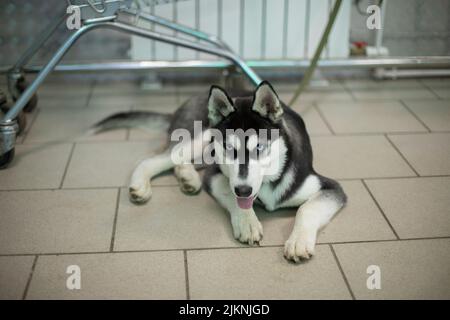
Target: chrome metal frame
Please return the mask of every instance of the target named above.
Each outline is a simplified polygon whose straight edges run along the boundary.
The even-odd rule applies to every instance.
[[[62,58],[77,40],[83,35],[90,31],[100,28],[106,28],[128,33],[138,36],[179,46],[222,57],[230,62],[229,66],[233,65],[239,68],[249,79],[254,85],[258,85],[262,81],[256,73],[236,54],[224,43],[213,36],[172,22],[162,18],[132,10],[122,8],[117,12],[137,16],[142,19],[146,20],[191,36],[197,39],[207,42],[213,46],[197,43],[171,36],[162,34],[135,26],[130,24],[116,21],[116,15],[100,18],[93,20],[85,20],[81,28],[71,34],[50,59],[47,64],[40,69],[38,75],[34,80],[17,99],[12,107],[0,121],[0,155],[4,154],[14,148],[15,138],[17,130],[17,125],[15,119],[35,93],[39,87],[46,78],[55,68]],[[42,35],[20,59],[10,71],[11,79],[16,79],[22,75],[24,66],[42,45],[43,43],[47,41],[64,19],[62,18],[52,24],[48,31]]]
[[[217,71],[228,68],[234,65],[226,61],[196,60],[174,61],[155,61],[151,60],[131,61],[112,61],[97,62],[85,64],[61,64],[56,66],[54,71],[59,72],[67,72],[112,71],[121,70],[125,71],[132,70],[183,70],[204,69]],[[403,68],[411,67],[418,68],[450,68],[450,56],[430,56],[426,57],[418,56],[414,57],[357,58],[341,59],[327,59],[319,60],[318,67],[328,69],[350,68],[354,69],[383,67],[388,68],[394,67]],[[255,70],[272,70],[276,71],[281,70],[303,70],[308,68],[310,64],[310,60],[247,60],[246,63],[249,67]],[[23,69],[28,73],[35,73],[41,71],[44,66],[31,66]],[[0,69],[0,73],[7,71]]]
[[[220,69],[237,67],[256,85],[262,81],[251,68],[260,69],[282,68],[280,69],[305,68],[310,67],[310,60],[251,61],[245,62],[224,43],[216,37],[153,15],[134,10],[121,8],[118,13],[139,18],[193,37],[206,43],[198,43],[159,33],[126,23],[116,21],[116,15],[85,21],[81,28],[70,35],[50,59],[47,64],[41,67],[25,67],[25,65],[40,48],[52,35],[56,29],[64,20],[65,14],[51,24],[41,36],[25,53],[9,71],[9,77],[12,85],[25,72],[38,72],[37,77],[18,98],[14,105],[0,121],[0,156],[14,148],[17,125],[15,119],[34,94],[45,79],[52,71],[83,71],[116,70],[181,69],[201,68]],[[58,65],[63,56],[80,37],[90,31],[99,28],[106,28],[128,33],[138,36],[187,48],[221,57],[229,61],[151,61],[111,62],[88,64]],[[388,58],[373,58],[351,59],[320,60],[318,66],[322,68],[345,68],[406,67],[441,67],[450,68],[450,57],[390,57]],[[10,91],[15,89],[10,86]]]

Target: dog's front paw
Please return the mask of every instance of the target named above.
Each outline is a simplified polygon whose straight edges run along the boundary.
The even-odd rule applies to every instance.
[[[241,242],[251,245],[259,245],[259,243],[262,239],[263,235],[263,229],[261,224],[254,213],[253,214],[247,213],[237,215],[232,218],[232,225],[233,229],[234,237]]]
[[[301,261],[310,259],[314,254],[316,238],[315,232],[304,231],[299,233],[292,233],[288,240],[285,242],[284,253],[285,258],[296,263]]]
[[[146,202],[150,199],[152,194],[151,187],[149,182],[144,182],[140,183],[132,183],[129,188],[129,197],[132,202],[138,204],[142,204]]]
[[[176,166],[174,170],[175,170],[175,174],[179,182],[180,188],[182,192],[193,195],[199,193],[202,186],[202,182],[198,173],[193,167],[189,166]]]

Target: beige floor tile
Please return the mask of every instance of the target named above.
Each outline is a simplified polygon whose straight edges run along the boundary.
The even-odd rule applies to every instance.
[[[426,132],[427,130],[407,109],[398,102],[352,102],[340,103],[335,102],[331,103],[323,103],[318,106],[335,133],[365,133],[388,132],[411,132],[413,131]]]
[[[127,108],[112,108],[81,109],[75,108],[47,108],[42,110],[37,117],[25,140],[26,143],[34,142],[67,141],[116,141],[125,140],[126,136],[126,130],[115,130],[93,135],[86,136],[86,133],[92,125],[112,114],[123,111],[127,111]]]
[[[361,79],[360,79],[350,79],[346,80],[343,80],[344,87],[351,89],[396,89],[425,88],[420,81],[413,79],[408,79],[386,80]]]
[[[138,206],[130,203],[126,190],[122,189],[118,215],[114,249],[119,251],[130,250],[170,249],[241,246],[233,237],[228,214],[208,195],[203,190],[198,196],[189,196],[184,194],[176,186],[154,188],[152,198],[147,204]]]
[[[432,88],[431,90],[441,98],[444,99],[450,99],[450,88]]]
[[[307,132],[311,135],[330,135],[331,133],[324,121],[322,119],[317,110],[312,105],[306,106],[303,104],[296,104],[293,108],[296,112],[300,114],[304,121],[306,126]]]
[[[129,178],[132,172],[140,161],[152,155],[159,150],[164,142],[155,138],[153,141],[137,142],[80,143],[76,145],[67,172],[63,187],[65,188],[106,187],[127,186],[129,182]]]
[[[88,95],[83,96],[79,95],[70,96],[66,95],[57,96],[57,95],[50,94],[48,95],[38,95],[38,107],[42,109],[53,108],[86,108],[88,101]]]
[[[299,97],[299,101],[314,101],[320,103],[320,102],[329,101],[352,101],[353,97],[348,92],[340,90],[332,91],[315,91],[307,90],[306,92]]]
[[[450,239],[436,239],[434,240],[420,240],[351,244],[333,245],[344,272],[349,282],[351,288],[357,299],[450,299],[450,279],[447,266],[450,262]],[[381,278],[381,289],[369,290],[366,285],[369,275],[366,268],[374,264],[380,268]]]
[[[37,144],[30,144],[28,145],[16,145],[15,150],[15,157],[7,169],[0,171],[0,190],[30,189],[59,188],[72,147],[72,144],[49,144],[45,145]]]
[[[368,89],[355,89],[351,91],[356,100],[385,100],[410,99],[435,98],[435,95],[429,90],[425,88],[372,88]]]
[[[405,102],[408,107],[421,119],[430,130],[435,131],[450,131],[450,100],[406,100]]]
[[[312,79],[308,87],[309,90],[318,91],[324,91],[343,90],[345,89],[341,81],[332,79],[326,79],[323,81],[319,79],[319,80]],[[300,80],[297,81],[299,82],[271,81],[271,83],[276,91],[281,93],[288,92],[293,92],[297,89],[300,84]]]
[[[134,111],[148,111],[166,114],[172,114],[178,109],[178,105],[173,104],[171,105],[165,105],[151,106],[147,105],[137,104],[132,107],[133,112]],[[139,130],[135,130],[136,132]]]
[[[351,95],[347,92],[342,90],[314,90],[316,91],[311,90],[307,90],[298,97],[296,102],[302,103],[309,102],[322,102],[345,101],[352,101],[353,99]],[[286,103],[289,103],[293,95],[293,91],[292,93],[282,93],[279,95],[281,100]]]
[[[22,299],[25,289],[32,267],[34,260],[34,256],[4,256],[0,258],[0,300],[15,300]]]
[[[415,174],[397,152],[383,136],[352,136],[324,137],[313,137],[312,142],[314,157],[314,166],[317,172],[335,179],[357,178],[380,177],[413,176]]]
[[[181,105],[181,104],[177,102],[175,103],[172,101],[173,97],[171,97],[165,101],[164,102],[165,98],[161,98],[159,104],[158,99],[154,100],[158,103],[150,104],[148,104],[138,103],[132,106],[132,110],[137,111],[141,110],[146,111],[150,111],[168,114],[174,113]]]
[[[425,79],[420,81],[424,84],[424,85],[428,87],[438,96],[443,99],[450,99],[450,78],[440,78],[436,79]]]
[[[360,181],[343,181],[341,184],[348,197],[348,203],[346,207],[336,215],[334,219],[320,232],[318,239],[319,243],[358,241],[384,240],[395,239],[395,236],[363,185]],[[260,245],[283,245],[288,238],[293,228],[296,209],[286,209],[276,212],[268,213],[260,209],[256,211],[264,229],[264,238]]]
[[[444,78],[426,79],[421,79],[420,82],[429,87],[434,88],[450,88],[450,78],[446,77],[448,78]]]
[[[40,256],[37,263],[26,299],[186,299],[186,291],[183,252],[154,252],[152,253],[126,253],[71,255],[53,256]],[[65,283],[70,275],[65,272],[70,264],[79,266],[81,273],[81,290],[68,290]]]
[[[77,252],[87,252],[109,250],[116,204],[117,190],[110,189],[108,190],[65,190],[43,191],[22,191],[0,192],[0,200],[2,211],[0,218],[0,253],[5,254]]]
[[[157,141],[168,141],[168,136],[166,132],[153,130],[135,129],[131,129],[129,130],[128,139],[130,141],[151,141],[157,139]]]
[[[108,107],[113,106],[117,107],[128,108],[136,106],[142,107],[150,109],[155,109],[155,111],[161,111],[158,109],[172,108],[178,105],[177,99],[176,95],[171,95],[149,94],[127,94],[118,96],[110,95],[100,95],[92,97],[89,103],[89,108],[102,107]]]
[[[119,96],[117,95],[132,94],[139,94],[143,92],[143,91],[140,87],[137,82],[131,81],[122,81],[118,82],[100,82],[95,84],[92,93],[93,96],[102,95],[114,95]]]
[[[297,265],[287,262],[283,256],[283,249],[279,247],[271,248],[233,249],[188,251],[189,286],[192,299],[351,299],[350,295],[331,252],[328,246],[318,246],[316,256],[311,260],[305,263]]]
[[[209,90],[212,84],[216,84],[216,81],[210,83],[196,84],[183,84],[179,85],[176,87],[176,91],[180,94],[185,95],[202,93],[209,92]]]
[[[422,134],[400,135],[389,135],[389,139],[393,142],[410,163],[420,175],[443,175],[450,174],[450,133],[434,133],[432,134]]]
[[[367,184],[379,204],[398,234],[402,238],[437,237],[450,236],[450,216],[449,212],[450,204],[450,200],[448,192],[450,189],[450,177],[436,177],[434,178],[418,178],[373,180],[367,181]]]

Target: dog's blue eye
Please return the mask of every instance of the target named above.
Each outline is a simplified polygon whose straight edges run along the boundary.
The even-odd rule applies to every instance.
[[[225,146],[227,151],[228,149],[229,151],[234,150],[234,149],[233,145],[229,144],[226,144]]]
[[[259,151],[263,151],[264,150],[266,146],[262,144],[257,144],[256,149]]]

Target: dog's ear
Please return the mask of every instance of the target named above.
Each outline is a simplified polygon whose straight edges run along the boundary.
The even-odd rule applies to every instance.
[[[217,86],[211,86],[208,101],[208,118],[212,127],[216,125],[233,112],[235,111],[232,100],[223,89]]]
[[[254,95],[252,110],[258,113],[262,116],[268,118],[273,122],[277,122],[281,118],[283,111],[281,103],[275,91],[268,81],[262,81],[256,89]]]

